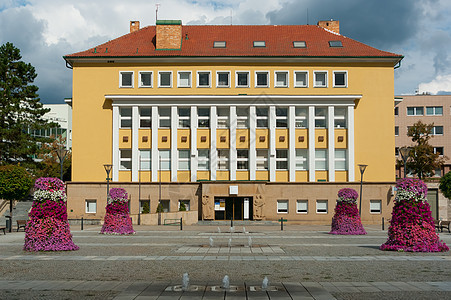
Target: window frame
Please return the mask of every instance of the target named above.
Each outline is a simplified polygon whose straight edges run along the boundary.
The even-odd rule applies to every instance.
[[[339,106],[335,106],[334,109],[334,128],[347,129],[347,108],[345,107]],[[337,114],[337,109],[342,109],[344,112],[344,114],[342,115]],[[340,128],[340,124],[336,124],[341,120],[342,121],[344,121],[344,126]]]
[[[296,106],[295,109],[295,127],[296,129],[301,128],[308,128],[308,120],[309,110],[307,106]],[[307,113],[306,114],[305,116],[301,115],[298,115],[297,112],[301,110],[303,110]],[[299,126],[297,125],[302,123],[306,124],[304,125],[306,126]]]
[[[424,114],[424,106],[408,106],[410,107],[406,107],[406,115],[409,116],[423,116]],[[409,108],[413,109],[413,114],[409,114]],[[422,110],[421,114],[418,113],[418,110],[422,109],[420,110]]]
[[[249,129],[249,122],[250,116],[249,118],[250,112],[250,107],[248,106],[237,106],[236,109],[236,128],[239,129]],[[238,115],[238,111],[239,109],[243,109],[247,110],[247,114],[245,115]],[[243,120],[244,122],[244,128],[243,125]]]
[[[186,211],[190,211],[190,200],[188,199],[179,199],[178,202],[178,211],[180,211],[181,202],[182,203],[184,203],[186,208]]]
[[[133,111],[132,107],[126,106],[128,107],[120,107],[119,110],[119,128],[122,129],[131,129],[133,125],[132,122]],[[125,116],[122,114],[122,110],[125,109],[129,109],[130,111],[130,116]],[[122,121],[130,121],[130,126],[124,126],[122,125]]]
[[[267,106],[257,106],[256,109],[256,128],[268,128],[269,124],[269,116],[268,118],[269,112],[269,107]],[[259,109],[266,109],[266,115],[259,115],[258,113]],[[266,126],[264,127],[259,126],[259,120],[265,120],[266,122]]]
[[[348,86],[348,71],[344,70],[334,70],[333,73],[333,87],[336,88],[347,88]],[[336,79],[335,75],[338,74],[344,74],[344,85],[337,85],[336,83]]]
[[[313,71],[313,87],[316,88],[328,88],[328,71],[326,70],[315,70],[317,71]],[[325,74],[325,85],[318,85],[316,80],[316,76],[320,74]]]
[[[177,127],[179,129],[189,129],[191,126],[191,109],[190,107],[178,106],[177,109],[178,124]],[[189,115],[188,116],[182,115],[180,115],[180,109],[186,109],[189,111]],[[188,121],[188,127],[182,126],[180,121]]]
[[[139,171],[151,171],[152,165],[151,167],[152,151],[151,149],[139,149],[139,160],[138,164],[139,168]],[[150,157],[142,159],[142,152],[148,152]],[[143,163],[148,163],[149,167],[150,168],[147,168],[143,169],[142,164]]]
[[[119,171],[131,171],[133,166],[132,165],[132,149],[119,149]],[[130,165],[130,167],[128,168],[123,168],[122,162],[128,162]],[[130,153],[130,157],[123,157],[122,154],[126,152],[124,151],[129,151]]]
[[[189,171],[191,168],[191,163],[190,165],[191,159],[191,150],[189,149],[177,149],[178,153],[178,160],[177,165],[178,163],[177,170],[180,171]],[[185,157],[180,157],[180,154],[183,152],[187,152],[189,156]],[[181,168],[181,162],[183,163],[187,163],[187,168]]]
[[[173,72],[171,71],[158,71],[158,88],[172,88],[173,86]],[[170,82],[168,86],[166,85],[163,86],[161,83],[161,76],[164,74],[169,74],[169,78]]]
[[[216,71],[216,87],[219,88],[230,88],[231,86],[231,82],[230,84],[231,78],[231,72],[229,71]],[[226,85],[220,85],[219,75],[220,76],[222,74],[227,74],[228,80],[228,84]]]
[[[370,202],[370,206],[369,211],[370,209],[370,214],[382,214],[382,200],[378,199],[371,199]],[[373,211],[372,206],[373,203],[379,203],[379,210],[377,211]]]
[[[255,71],[255,83],[254,87],[257,88],[269,88],[270,86],[270,73],[269,71],[259,70],[260,71]],[[258,82],[258,75],[260,75],[261,74],[266,74],[267,77],[266,82],[267,80],[266,85],[259,85]]]
[[[328,156],[327,149],[315,149],[315,171],[328,171]],[[320,157],[316,154],[320,152],[324,152],[325,154],[325,158]],[[324,162],[325,167],[323,168],[319,168],[318,165],[319,165],[318,162]]]
[[[85,199],[85,213],[90,214],[96,214],[97,212],[97,199]],[[95,208],[94,206],[95,211],[89,211],[89,207],[88,203],[93,203],[95,204]]]
[[[152,108],[150,107],[142,106],[144,107],[139,107],[139,129],[151,129],[152,127]],[[143,109],[149,109],[150,111],[150,115],[148,116],[143,116],[141,112],[142,110]],[[147,121],[149,122],[149,126],[142,126],[142,121]]]
[[[309,168],[308,163],[308,149],[301,148],[297,148],[296,150],[295,148],[295,170],[298,171],[308,171]],[[298,168],[298,162],[302,162],[302,166],[303,165],[306,167],[302,169],[300,168]],[[298,150],[299,152],[303,151],[305,155],[305,156],[298,155]]]
[[[395,126],[394,131],[395,136],[399,136],[399,126]]]
[[[238,88],[249,88],[250,86],[250,71],[235,71],[235,87]],[[246,74],[247,80],[247,85],[239,85],[239,74]]]
[[[426,114],[424,115],[429,116],[443,116],[443,106],[426,106]],[[439,114],[435,111],[439,108],[441,109],[441,113]],[[428,113],[428,109],[432,109],[432,114],[430,114]]]
[[[269,168],[268,164],[269,150],[267,149],[256,149],[256,159],[255,157],[256,165],[256,170],[259,171],[267,171]],[[263,162],[263,167],[265,168],[259,168],[259,163]],[[263,156],[259,156],[259,152],[263,152],[266,154]]]
[[[348,152],[347,149],[337,149],[336,147],[335,152],[334,159],[335,159],[334,163],[335,171],[347,171],[348,167],[347,169]],[[339,163],[340,162],[344,162],[344,168],[339,168],[337,167],[337,163]],[[344,158],[340,157],[338,157],[337,152],[344,152]]]
[[[138,74],[139,74],[138,83],[138,88],[152,88],[153,86],[153,71],[139,71]],[[149,74],[150,76],[150,85],[143,85],[142,80],[142,75],[145,74]]]
[[[328,206],[328,200],[326,199],[317,199],[316,202],[316,213],[319,214],[328,214],[329,211]],[[320,203],[324,203],[326,204],[326,208],[325,211],[319,211],[319,209],[318,204]]]
[[[218,160],[217,166],[217,170],[223,171],[227,171],[230,169],[229,165],[230,153],[230,149],[217,149],[217,162]],[[221,163],[224,163],[225,161],[225,168],[221,168]],[[223,152],[224,153],[228,154],[226,156],[222,156]]]
[[[278,199],[277,202],[277,214],[288,214],[289,212],[289,200],[287,199]],[[284,208],[280,207],[280,205],[278,205],[283,203],[286,204],[286,212]]]
[[[230,128],[230,121],[229,123],[230,115],[230,107],[225,106],[218,106],[216,110],[217,118],[217,128],[222,129],[226,129]],[[219,111],[224,109],[227,110],[227,114],[225,115],[219,115]],[[224,122],[225,120],[225,128],[222,123],[223,122]],[[221,123],[221,127],[220,125]]]
[[[327,120],[328,116],[328,111],[327,107],[320,106],[316,106],[314,110],[314,117],[315,129],[318,128],[327,129],[328,124]],[[317,110],[321,109],[325,111],[325,115],[324,116],[320,115],[317,115]],[[324,122],[325,126],[317,126],[317,120],[324,120]]]
[[[309,206],[308,200],[304,199],[299,199],[297,200],[296,201],[296,213],[299,214],[308,214],[308,210]],[[306,205],[306,209],[305,211],[301,211],[299,208],[299,204],[301,203],[305,203]]]
[[[196,87],[199,88],[211,88],[212,86],[212,80],[211,71],[196,71]],[[208,74],[208,85],[200,85],[200,75],[205,75]]]
[[[442,146],[438,146],[440,147],[433,147],[433,153],[436,154],[437,154],[438,152],[439,156],[443,156],[444,154],[444,147]],[[437,151],[439,150],[441,149],[441,151]]]
[[[170,171],[171,169],[171,149],[158,149],[158,160],[159,158],[158,165],[158,171]],[[164,162],[168,162],[169,168],[163,168],[163,164]],[[166,152],[168,153],[168,157],[162,157],[161,154],[162,152]]]
[[[211,128],[211,123],[210,125],[211,119],[211,109],[210,107],[200,106],[198,107],[197,108],[197,127],[198,129],[207,128]],[[207,110],[208,110],[208,116],[203,116],[199,115],[199,111],[204,109]],[[208,121],[208,126],[206,126],[203,123],[201,127],[201,122]]]
[[[178,71],[177,74],[177,88],[191,88],[192,86],[192,71]],[[189,79],[189,81],[188,85],[181,85],[181,76],[182,72],[184,74],[188,74],[189,76],[188,81]]]
[[[309,71],[303,70],[297,70],[299,71],[294,71],[293,81],[294,80],[293,86],[296,88],[308,88],[309,86]],[[297,75],[298,73],[302,73],[305,74],[305,85],[298,85],[297,82]]]
[[[285,129],[288,128],[289,124],[288,123],[289,107],[287,106],[276,106],[275,109],[276,116],[275,119],[276,124],[276,128],[281,128]],[[281,109],[285,109],[286,111],[286,115],[277,115],[277,112],[283,110]],[[286,125],[287,126],[281,127],[278,126],[278,125],[280,121],[285,121]]]
[[[274,87],[277,88],[288,88],[289,86],[289,71],[281,70],[277,70],[279,71],[274,71]],[[277,78],[279,74],[285,74],[286,78],[285,79],[285,84],[283,85],[278,85],[277,82],[278,81]]]
[[[275,158],[276,164],[276,171],[287,171],[289,168],[289,153],[288,149],[276,149],[276,154]],[[281,163],[286,163],[286,168],[280,168],[279,165]],[[286,157],[279,157],[279,154],[284,152],[286,153]]]
[[[210,149],[197,149],[198,153],[198,159],[197,170],[204,171],[209,171],[210,169],[210,162],[211,156]],[[200,167],[200,162],[201,162],[205,163],[206,167],[207,168]],[[205,156],[202,156],[201,153],[206,153],[209,155]]]
[[[444,126],[433,126],[432,130],[431,131],[431,135],[438,136],[443,136],[444,134]],[[441,128],[441,133],[437,133],[437,128]]]
[[[237,149],[236,168],[237,171],[248,171],[249,169],[249,149]],[[238,157],[238,152],[243,152],[241,151],[246,151],[247,155],[248,156],[244,158],[242,157]],[[239,162],[244,162],[246,164],[247,168],[239,168]]]
[[[134,71],[119,71],[119,88],[134,88]],[[131,75],[131,85],[129,86],[125,86],[123,83],[123,79],[122,75],[124,75],[127,74]]]
[[[159,107],[158,108],[158,129],[167,129],[171,128],[171,107],[167,106],[161,106]],[[161,109],[168,109],[169,111],[169,115],[161,115],[160,112]],[[161,126],[161,121],[163,120],[169,120],[169,125],[167,126]]]

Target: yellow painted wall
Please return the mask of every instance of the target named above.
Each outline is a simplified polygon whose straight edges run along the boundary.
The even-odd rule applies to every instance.
[[[119,171],[119,182],[127,182],[131,181],[131,171]]]
[[[276,171],[276,182],[288,182],[289,180],[289,171]]]
[[[256,129],[256,149],[265,149],[269,148],[269,129]],[[264,137],[264,139],[262,142],[261,137]]]
[[[204,171],[206,170],[200,171],[198,169],[197,174],[197,180],[210,180],[210,171]]]
[[[327,181],[328,179],[328,171],[315,171],[315,177],[316,181]]]
[[[295,132],[295,148],[304,148],[304,149],[308,148],[308,129],[296,129]],[[303,138],[303,142],[302,140]]]
[[[119,132],[119,148],[122,149],[131,149],[132,147],[132,136],[131,129],[120,129]]]
[[[163,63],[154,64],[150,63],[135,64],[103,63],[88,64],[76,62],[73,67],[73,89],[72,180],[77,182],[86,181],[104,181],[105,175],[103,164],[112,163],[112,108],[110,100],[105,100],[105,95],[179,95],[188,93],[192,95],[235,95],[244,93],[259,96],[263,93],[270,95],[362,95],[355,108],[355,172],[357,182],[359,173],[357,163],[368,164],[365,176],[366,181],[387,182],[395,180],[394,152],[394,138],[393,131],[394,123],[393,108],[394,72],[392,63],[303,63],[245,64],[219,63],[215,65],[180,63],[175,64]],[[272,78],[275,70],[289,70],[290,83],[288,88],[273,88],[273,79],[269,88],[254,88],[254,72],[258,70],[268,70]],[[212,70],[212,88],[195,88],[195,70]],[[193,88],[186,89],[176,88],[176,73],[178,71],[188,70],[193,71]],[[309,87],[301,89],[293,87],[293,74],[295,70],[309,70]],[[348,88],[333,88],[332,81],[333,70],[348,70]],[[157,88],[157,71],[173,71],[173,88]],[[250,88],[234,88],[236,70],[251,71]],[[216,88],[216,70],[231,70],[231,88]],[[313,70],[328,70],[328,88],[313,88]],[[138,88],[138,71],[154,71],[153,88]],[[119,71],[134,71],[134,88],[119,88]]]
[[[139,129],[138,134],[139,137],[138,146],[141,149],[150,149],[152,145],[151,144],[151,130],[149,129]],[[145,138],[147,138],[147,142],[144,142]]]
[[[178,129],[177,134],[177,148],[180,149],[190,149],[190,129]],[[182,137],[186,138],[186,141],[182,142]]]
[[[161,182],[170,182],[171,180],[171,172],[169,171],[158,171],[157,180],[160,181],[160,174],[161,176]]]
[[[328,147],[328,134],[327,130],[329,129],[315,129],[315,148],[320,149],[324,149]],[[321,136],[323,140],[321,141],[320,142],[320,138]]]
[[[248,149],[249,147],[249,130],[247,129],[236,129],[236,148],[239,149]],[[241,141],[242,137],[244,137],[244,141]]]
[[[197,148],[200,149],[209,149],[210,147],[210,130],[208,129],[198,129],[197,132]],[[205,137],[205,141],[202,141],[202,137]]]
[[[190,171],[177,171],[177,181],[180,182],[190,182]]]
[[[309,175],[308,171],[296,171],[296,182],[308,182],[308,177]]]
[[[229,180],[229,171],[218,171],[217,169],[216,174],[216,180]]]
[[[158,149],[170,149],[171,147],[171,134],[170,129],[158,129]],[[164,139],[165,137],[166,141],[164,141]]]
[[[267,171],[256,171],[256,180],[269,180],[269,172]]]
[[[346,182],[348,179],[348,172],[346,171],[335,171],[335,182]]]
[[[334,132],[335,138],[335,148],[342,149],[348,148],[347,147],[347,129],[335,129],[335,134]],[[341,137],[344,139],[341,141],[339,141],[339,137]]]
[[[287,149],[289,145],[289,142],[288,129],[276,129],[276,148],[281,149]]]
[[[140,179],[141,177],[140,181],[143,182],[151,182],[151,171],[140,171],[139,173],[140,175]]]
[[[228,149],[229,147],[229,138],[230,140],[229,134],[229,130],[227,129],[217,129],[216,134],[216,144],[218,149]],[[223,142],[221,142],[221,137],[225,137],[225,141]]]
[[[236,180],[249,180],[249,171],[236,171]]]

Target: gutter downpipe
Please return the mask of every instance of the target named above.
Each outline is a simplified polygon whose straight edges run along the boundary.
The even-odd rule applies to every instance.
[[[401,67],[401,62],[400,60],[397,64],[397,65],[394,66],[394,69],[397,69]]]

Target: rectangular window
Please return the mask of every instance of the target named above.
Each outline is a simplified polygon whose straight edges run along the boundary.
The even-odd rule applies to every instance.
[[[248,170],[249,152],[249,150],[243,150],[239,149],[241,150],[237,150],[237,170]]]
[[[171,71],[168,71],[164,72],[159,72],[158,85],[161,88],[168,88],[172,87],[172,73]]]
[[[208,107],[199,107],[197,111],[198,111],[198,127],[201,128],[209,128],[210,126],[210,108]]]
[[[326,121],[327,112],[327,108],[323,107],[315,107],[315,128],[326,128],[327,120]]]
[[[422,107],[407,107],[407,115],[410,116],[414,116],[414,115],[416,116],[421,115],[421,117],[424,113],[424,108]]]
[[[159,128],[170,128],[171,126],[171,108],[169,107],[160,107],[158,108],[159,118]]]
[[[214,41],[213,47],[216,48],[226,48],[226,41]]]
[[[211,87],[211,72],[209,71],[204,71],[200,72],[197,72],[197,87]]]
[[[288,170],[288,150],[284,149],[277,149],[276,152],[276,170]]]
[[[257,128],[268,128],[268,108],[266,107],[256,107],[256,117],[257,125],[256,123]]]
[[[190,107],[178,107],[178,128],[190,128],[190,114],[191,110]]]
[[[121,107],[119,108],[120,120],[120,128],[125,129],[123,128],[128,129],[132,127],[132,108],[130,107]]]
[[[343,171],[347,170],[347,153],[346,149],[335,149],[335,170],[338,171]]]
[[[150,211],[150,200],[140,200],[139,203],[139,209],[140,213],[149,213]],[[146,211],[144,211],[144,208],[147,207]]]
[[[336,87],[347,87],[347,72],[345,71],[334,71],[333,74],[333,86]]]
[[[327,87],[327,82],[328,72],[326,71],[314,71],[314,87]]]
[[[295,110],[295,124],[296,128],[307,128],[308,126],[308,108],[306,107],[296,107]]]
[[[347,114],[347,108],[343,107],[335,107],[334,110],[334,124],[335,128],[346,128],[346,124],[347,122],[346,118]]]
[[[443,155],[444,153],[444,147],[433,147],[434,153],[435,154]]]
[[[306,214],[308,213],[308,200],[297,200],[297,204],[296,211],[297,213]]]
[[[253,47],[266,47],[265,41],[254,41],[253,43]]]
[[[228,107],[217,107],[217,128],[229,128],[229,113],[230,115],[229,109]]]
[[[249,107],[238,107],[236,108],[236,112],[237,118],[236,116],[237,122],[237,128],[241,128],[241,129],[245,128],[249,128],[248,120],[249,118]]]
[[[151,107],[143,107],[139,108],[139,114],[140,128],[151,128],[151,111],[152,111]]]
[[[166,171],[171,170],[171,151],[169,150],[159,150],[159,160],[160,158],[159,165],[160,165],[159,169],[163,171]]]
[[[327,150],[325,149],[316,149],[315,152],[315,170],[327,170]]]
[[[191,86],[191,72],[189,71],[182,71],[178,72],[178,87],[181,88],[190,88]]]
[[[306,149],[296,149],[296,170],[305,171],[303,170],[308,170],[308,158],[307,160],[308,150]]]
[[[399,147],[395,147],[395,156],[398,156],[399,154]]]
[[[296,71],[294,72],[295,78],[294,86],[297,87],[308,87],[308,71]]]
[[[288,126],[288,118],[287,120],[288,112],[288,108],[286,107],[276,107],[276,128],[287,128]]]
[[[160,200],[160,203],[163,209],[163,212],[170,212],[170,200]]]
[[[179,151],[178,162],[178,170],[190,170],[190,150],[177,150]]]
[[[151,170],[151,149],[141,149],[143,150],[139,150],[139,158],[140,160],[139,165],[139,170],[143,171],[147,171]]]
[[[426,107],[426,115],[435,115],[439,116],[443,115],[443,107],[441,106],[434,106],[430,107]]]
[[[249,87],[249,72],[236,72],[236,87],[245,87],[245,88]]]
[[[86,199],[85,201],[85,205],[86,209],[85,212],[88,213],[96,213],[96,211],[97,205],[96,200],[90,199]]]
[[[395,136],[399,136],[399,126],[395,126],[394,130],[395,128],[394,132],[395,130]]]
[[[132,88],[134,87],[133,82],[133,78],[134,72],[132,71],[121,71],[120,73],[120,77],[119,84],[120,88]]]
[[[208,170],[210,169],[209,165],[210,166],[209,162],[210,160],[210,150],[206,149],[198,149],[198,170]]]
[[[257,149],[256,152],[256,169],[259,170],[268,170],[268,150],[266,149]]]
[[[288,87],[289,78],[288,77],[288,72],[286,71],[277,71],[274,73],[275,79],[275,87]]]
[[[230,72],[226,71],[220,71],[222,72],[217,72],[217,87],[226,87],[226,88],[230,87]]]
[[[269,72],[263,71],[258,71],[260,72],[255,72],[255,87],[269,87]]]
[[[375,214],[381,214],[382,210],[382,204],[381,206],[382,201],[380,200],[370,200],[370,213]]]
[[[190,211],[190,200],[179,200],[178,207],[179,211],[182,209],[179,209],[183,206],[184,206],[186,211]]]
[[[443,126],[434,126],[431,131],[431,134],[434,135],[443,135]]]
[[[397,116],[399,115],[399,109],[400,108],[396,107],[394,109],[394,115]]]
[[[277,200],[277,213],[284,213],[284,214],[288,213],[288,200]]]
[[[229,168],[229,149],[218,149],[218,170],[228,170]]]
[[[152,72],[139,72],[139,87],[142,88],[151,88],[152,86]]]
[[[322,214],[327,214],[328,212],[328,200],[317,200],[316,203],[316,212]]]
[[[306,42],[304,41],[293,41],[293,47],[296,48],[306,48]]]
[[[121,149],[120,152],[120,170],[131,170],[132,166],[132,150],[128,149]]]

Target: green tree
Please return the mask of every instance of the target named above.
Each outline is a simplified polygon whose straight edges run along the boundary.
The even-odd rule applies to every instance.
[[[17,165],[9,165],[5,166],[0,166],[0,198],[7,200],[20,200],[25,198],[28,196],[33,184],[33,178],[27,171],[24,167]]]
[[[61,167],[60,162],[57,155],[57,150],[66,147],[66,139],[61,137],[57,138],[52,137],[51,135],[52,143],[42,143],[41,148],[42,153],[38,155],[40,162],[36,164],[36,170],[35,168],[36,177],[53,177],[60,178],[61,171]],[[63,162],[63,181],[71,181],[71,152],[68,152]]]
[[[444,162],[444,158],[440,157],[439,153],[434,153],[433,147],[429,144],[429,140],[432,138],[431,133],[435,124],[426,124],[419,121],[409,128],[407,134],[415,144],[410,151],[409,159],[407,162],[407,168],[409,169],[421,179],[432,176],[435,169],[436,169],[442,166]]]
[[[443,194],[443,195],[449,199],[451,199],[451,171],[446,174],[440,179],[440,183],[439,187]]]
[[[46,142],[46,139],[31,136],[30,132],[36,130],[49,128],[56,125],[42,118],[45,113],[50,110],[44,109],[38,98],[38,87],[32,84],[37,75],[33,66],[22,61],[21,60],[20,50],[11,43],[7,43],[0,46],[0,142],[0,164],[4,165],[19,162],[32,162],[32,155],[40,152],[40,142]]]

